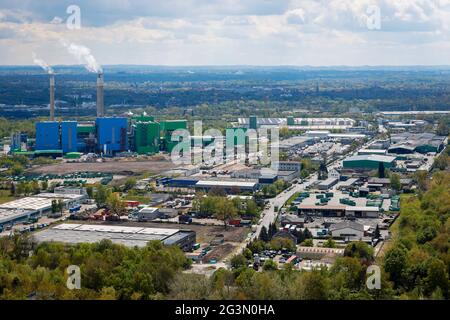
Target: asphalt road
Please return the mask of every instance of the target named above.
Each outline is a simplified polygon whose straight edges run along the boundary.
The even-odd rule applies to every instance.
[[[246,247],[247,243],[259,237],[261,230],[264,225],[268,230],[269,225],[275,221],[279,213],[274,211],[274,206],[278,206],[278,210],[284,205],[291,196],[298,192],[306,191],[306,187],[317,182],[318,178],[318,174],[314,173],[304,180],[303,184],[295,184],[293,188],[288,191],[286,190],[282,192],[275,197],[269,200],[270,208],[263,210],[262,215],[262,222],[257,225],[257,230],[252,235],[248,241],[246,241],[241,245],[242,249]],[[341,160],[349,155],[347,154],[340,157],[327,165],[328,173],[332,169],[337,167],[341,164]],[[359,148],[363,148],[369,145],[371,141],[369,141]]]

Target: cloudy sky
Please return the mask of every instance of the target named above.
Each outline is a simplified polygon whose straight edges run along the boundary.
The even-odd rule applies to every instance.
[[[81,58],[68,50],[70,44],[89,48],[93,57],[101,64],[196,65],[309,65],[317,66],[342,65],[450,65],[450,0],[157,0],[38,0],[0,0],[0,65],[33,65],[32,52],[50,64],[78,64]],[[67,20],[70,15],[66,11],[69,5],[78,5],[81,13],[81,29],[67,28]],[[379,30],[376,24],[377,8],[380,14]]]

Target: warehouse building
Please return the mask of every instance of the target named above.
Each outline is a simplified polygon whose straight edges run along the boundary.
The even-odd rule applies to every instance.
[[[198,190],[207,192],[213,189],[221,189],[228,193],[232,194],[236,193],[245,192],[250,192],[252,193],[258,190],[259,185],[257,181],[246,181],[224,180],[219,181],[215,180],[199,180],[195,185],[195,189]]]
[[[32,217],[37,214],[33,212],[29,210],[21,209],[15,209],[1,208],[0,211],[0,227],[13,224],[17,222],[27,220],[31,217]]]
[[[155,220],[155,219],[159,218],[160,214],[159,212],[159,208],[155,207],[146,206],[138,211],[137,215],[138,221],[143,222]]]
[[[379,168],[379,163],[383,163],[385,169],[395,167],[395,157],[390,156],[378,155],[359,155],[355,156],[351,156],[343,160],[343,169],[370,170],[374,170]]]
[[[176,245],[185,251],[189,251],[196,242],[196,233],[190,230],[159,228],[149,228],[103,225],[61,224],[52,228],[37,232],[34,236],[37,242],[60,242],[69,244],[90,243],[95,243],[105,239],[110,240],[116,244],[121,244],[130,247],[145,247],[149,241],[160,241],[165,245]]]
[[[238,118],[239,125],[250,128],[255,129],[259,127],[279,127],[286,126],[292,129],[308,129],[312,130],[329,129],[345,129],[351,127],[355,125],[355,120],[348,118],[295,118],[291,116],[286,118],[257,118],[256,116],[252,116],[248,118]]]
[[[353,221],[345,221],[338,223],[334,224],[330,227],[330,231],[333,238],[340,238],[355,239],[359,240],[363,238],[364,236],[364,226],[361,224],[357,223]]]
[[[361,149],[358,151],[358,155],[385,155],[387,154],[387,150],[381,149]]]
[[[339,204],[313,205],[307,204],[298,204],[298,214],[302,216],[310,216],[333,217],[344,217],[369,218],[378,218],[380,210],[379,207],[359,206],[350,206]]]
[[[338,178],[332,177],[329,178],[323,181],[319,181],[321,182],[318,184],[318,189],[321,190],[328,190],[338,183]]]
[[[431,152],[437,153],[444,149],[444,148],[447,143],[447,137],[443,136],[439,136],[432,133],[417,133],[415,134],[406,132],[404,133],[396,134],[391,136],[392,145],[390,146],[388,151],[389,153],[404,154],[408,154],[416,152],[424,154]]]
[[[302,165],[300,161],[279,161],[278,163],[278,167],[279,171],[295,171],[300,172],[302,167]]]
[[[33,215],[42,215],[50,212],[52,207],[52,200],[62,200],[66,208],[68,208],[74,205],[79,204],[86,198],[86,195],[78,194],[68,194],[46,193],[42,193],[28,197],[27,197],[0,204],[0,209],[12,210],[16,210],[16,209],[28,211]]]
[[[314,144],[316,140],[315,139],[311,137],[301,136],[296,136],[283,140],[279,141],[279,150],[283,152],[287,152],[292,150],[292,149],[305,147]]]

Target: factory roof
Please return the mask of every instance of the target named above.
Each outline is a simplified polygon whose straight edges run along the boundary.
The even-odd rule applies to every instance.
[[[379,155],[358,155],[354,156],[351,156],[345,159],[344,161],[375,161],[389,163],[393,162],[396,158],[391,156]]]
[[[30,213],[31,212],[26,210],[20,209],[0,209],[0,224],[25,217],[27,217]]]
[[[313,205],[303,204],[299,204],[298,207],[300,209],[308,209],[327,210],[345,210],[346,208],[346,206],[337,204],[338,205]]]
[[[84,195],[77,194],[61,193],[41,193],[33,196],[33,197],[44,198],[59,199],[63,199],[78,200],[84,198]]]
[[[219,181],[215,180],[201,180],[197,182],[195,186],[198,187],[204,187],[202,186],[209,187],[215,187],[213,186],[222,187],[245,187],[254,188],[258,182],[254,181],[242,181],[226,180],[228,181],[223,180]]]
[[[332,125],[334,123],[343,122],[352,124],[356,121],[350,118],[349,118],[294,118],[294,124],[298,125],[302,125],[305,121],[309,124],[302,127],[305,127],[312,124],[315,125],[328,124]],[[287,125],[287,118],[257,118],[257,123],[260,125]],[[238,118],[239,125],[249,125],[249,118]]]
[[[346,209],[344,210],[349,211],[357,211],[374,212],[379,212],[379,208],[378,207],[360,206],[348,206],[344,208]]]
[[[57,199],[62,199],[65,203],[69,200],[78,200],[84,198],[84,195],[74,194],[66,194],[44,193],[34,195],[31,197],[27,197],[15,200],[0,204],[0,208],[11,209],[18,209],[35,210],[35,211],[48,209],[52,205],[52,200]]]
[[[27,197],[25,198],[19,199],[4,203],[0,205],[0,208],[13,209],[19,208],[21,209],[36,210],[40,210],[45,209],[51,206],[52,199],[45,198],[31,197]]]
[[[185,234],[192,231],[185,230],[162,228],[149,228],[105,225],[66,224],[62,224],[36,233],[35,237],[38,242],[52,241],[76,244],[77,243],[92,243],[100,241],[104,239],[110,239],[113,243],[122,244],[128,246],[137,246],[142,247],[146,245],[148,241],[157,240],[162,241],[166,244],[173,244]]]
[[[340,182],[340,186],[342,187],[346,187],[351,186],[359,180],[358,178],[350,178],[345,181]]]
[[[341,133],[333,134],[335,133],[332,133],[328,134],[328,137],[333,138],[365,138],[366,136],[365,134],[361,134],[345,133]]]
[[[349,228],[354,229],[359,231],[364,232],[364,226],[361,224],[357,223],[353,221],[346,220],[346,221],[341,222],[334,224],[330,226],[330,231],[338,230],[346,228]]]
[[[387,111],[379,112],[380,114],[387,115],[403,115],[422,114],[443,114],[450,113],[450,111],[446,110],[447,111],[437,111],[431,110],[429,111]]]
[[[335,177],[330,177],[325,180],[321,181],[320,181],[319,185],[328,185],[337,181],[338,179]]]
[[[300,136],[296,136],[280,141],[279,143],[279,147],[281,148],[285,148],[285,149],[293,147],[297,145],[302,144],[313,139],[312,137]]]
[[[387,153],[387,151],[383,149],[360,149],[358,152],[358,154],[378,154],[383,155]]]

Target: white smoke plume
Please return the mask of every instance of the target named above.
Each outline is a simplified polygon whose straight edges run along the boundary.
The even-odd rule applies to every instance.
[[[38,58],[36,54],[33,52],[32,51],[32,55],[33,61],[34,63],[42,68],[49,74],[53,74],[54,72],[51,66],[50,66],[43,60]]]
[[[67,49],[69,53],[77,59],[79,63],[83,64],[89,72],[99,73],[103,72],[102,68],[95,58],[92,54],[89,48],[85,47],[85,46],[67,42],[65,41],[61,41],[62,45]]]

